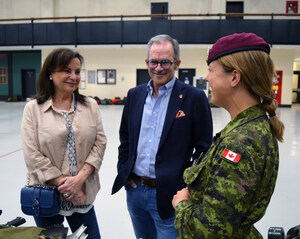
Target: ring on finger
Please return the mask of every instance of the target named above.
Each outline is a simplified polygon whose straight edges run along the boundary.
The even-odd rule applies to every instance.
[[[64,193],[63,196],[67,198],[71,196],[70,195],[66,193]]]

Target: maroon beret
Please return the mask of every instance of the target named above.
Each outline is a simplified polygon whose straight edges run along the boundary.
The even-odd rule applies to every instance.
[[[261,37],[259,37],[253,33],[244,33],[238,34],[236,33],[231,35],[225,36],[219,39],[212,47],[209,51],[207,59],[207,64],[209,64],[213,61],[225,55],[227,55],[236,52],[250,50],[259,50],[267,52],[269,55],[270,51],[270,47],[269,44],[264,41]]]

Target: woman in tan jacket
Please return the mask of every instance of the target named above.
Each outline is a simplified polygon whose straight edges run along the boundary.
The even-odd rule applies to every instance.
[[[40,184],[57,186],[61,195],[59,215],[48,218],[34,216],[37,226],[46,228],[56,224],[62,224],[65,216],[72,231],[76,231],[83,223],[87,227],[85,232],[89,234],[89,238],[100,238],[100,234],[93,204],[100,185],[98,172],[100,168],[106,146],[106,137],[103,130],[101,114],[98,106],[95,100],[79,94],[78,87],[80,80],[80,74],[83,58],[80,54],[69,49],[61,48],[53,51],[47,56],[40,72],[37,84],[38,94],[35,99],[27,103],[24,110],[21,129],[24,158],[28,170],[27,175],[29,186]]]

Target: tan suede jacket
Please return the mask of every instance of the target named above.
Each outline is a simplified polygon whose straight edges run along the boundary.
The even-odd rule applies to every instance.
[[[48,181],[62,175],[69,175],[69,163],[67,157],[67,152],[63,163],[61,172],[60,169],[67,138],[67,131],[64,117],[59,113],[53,109],[52,101],[50,98],[46,103],[38,105],[36,100],[32,100],[25,105],[21,128],[22,144],[25,162],[28,170],[27,175],[29,179],[29,185],[44,184]],[[78,171],[82,168],[85,162],[91,164],[95,169],[93,173],[88,177],[83,186],[83,190],[87,199],[86,203],[90,204],[94,202],[96,195],[100,189],[100,183],[98,174],[103,158],[106,145],[106,137],[103,130],[102,120],[99,107],[94,99],[86,97],[87,105],[85,106],[77,102],[77,110],[72,124],[75,136],[76,152]],[[69,113],[71,114],[74,110],[74,99]]]

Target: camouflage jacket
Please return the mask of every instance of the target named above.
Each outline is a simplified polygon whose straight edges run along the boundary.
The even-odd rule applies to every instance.
[[[262,238],[261,234],[256,230],[253,224],[262,218],[268,205],[275,186],[277,176],[279,161],[278,144],[276,139],[272,134],[269,120],[264,111],[258,104],[245,110],[235,117],[221,132],[216,135],[212,144],[208,151],[204,156],[200,156],[198,162],[191,167],[186,169],[184,173],[184,178],[189,190],[191,196],[191,200],[184,200],[178,203],[175,209],[176,213],[175,226],[179,232],[178,238],[190,239],[203,238]]]

